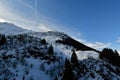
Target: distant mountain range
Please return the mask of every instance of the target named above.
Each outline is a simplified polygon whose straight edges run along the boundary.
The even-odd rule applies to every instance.
[[[66,64],[68,64],[71,68],[72,78],[71,80],[119,80],[120,78],[120,69],[118,66],[114,65],[107,60],[103,59],[100,59],[99,56],[101,52],[97,50],[87,46],[77,41],[66,34],[61,32],[54,31],[44,32],[37,32],[26,30],[16,26],[16,25],[9,23],[0,23],[0,80],[64,80],[68,78],[63,78],[67,72],[66,71],[70,72],[68,68],[67,70]],[[71,61],[71,58],[74,52],[77,56],[75,60],[77,60],[78,62],[76,67]],[[65,63],[67,58],[69,63]],[[69,72],[68,75],[71,75]]]

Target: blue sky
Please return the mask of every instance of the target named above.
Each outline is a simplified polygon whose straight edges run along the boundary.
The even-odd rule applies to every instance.
[[[55,30],[63,32],[86,44],[97,49],[102,49],[100,48],[108,47],[119,50],[120,51],[120,6],[120,1],[118,0],[50,0],[52,1],[49,0],[1,0],[0,3],[0,19],[1,23],[3,21],[11,22],[17,25],[27,29],[31,29],[37,31],[44,31]],[[37,3],[35,7],[35,1]]]

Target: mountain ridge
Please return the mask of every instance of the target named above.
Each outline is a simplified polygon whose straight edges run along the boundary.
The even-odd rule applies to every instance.
[[[67,35],[63,33],[59,32],[50,32],[52,31],[46,32],[29,32],[28,30],[28,32],[16,34],[4,35],[6,34],[1,34],[0,39],[0,43],[4,41],[4,43],[0,44],[0,80],[62,80],[66,70],[70,70],[73,76],[73,80],[119,80],[120,78],[120,69],[119,67],[114,65],[107,60],[101,59],[99,58],[99,54],[101,54],[92,48],[88,47],[83,44],[76,41]],[[74,50],[74,53],[78,59],[78,62],[77,66],[74,66],[72,62],[71,64],[71,57],[73,53]],[[72,68],[70,69],[66,69],[65,64],[66,64],[66,60],[67,58],[69,62],[70,60],[69,66]],[[79,45],[83,45],[81,46],[79,48]]]
[[[11,35],[18,34],[22,33],[29,32],[29,30],[24,29],[20,27],[19,27],[16,25],[12,23],[4,22],[0,22],[0,34]]]
[[[38,32],[32,31],[33,34],[37,34],[41,35],[42,34],[44,36],[48,36],[46,35],[51,36],[57,36],[63,39],[61,40],[56,40],[56,42],[65,44],[66,42],[66,45],[70,45],[71,47],[71,45],[77,49],[78,50],[84,50],[82,51],[87,50],[91,50],[92,51],[101,52],[97,50],[87,46],[74,39],[62,32],[54,31],[42,32]],[[24,29],[17,26],[11,23],[3,22],[5,23],[0,23],[0,33],[2,34],[9,35],[18,34],[27,33],[31,33],[31,31],[29,30]]]

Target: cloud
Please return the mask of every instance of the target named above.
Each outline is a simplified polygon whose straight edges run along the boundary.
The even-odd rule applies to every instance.
[[[8,22],[4,19],[0,18],[0,22]]]
[[[44,24],[39,24],[38,28],[42,31],[47,32],[48,31],[52,31],[52,29],[50,29]]]
[[[100,49],[108,47],[112,44],[111,43],[107,43],[99,42],[96,42],[92,43],[87,43],[85,44],[96,49]]]
[[[10,6],[3,4],[2,0],[0,3],[1,8],[0,6],[0,21],[3,22],[5,21],[6,23],[6,21],[14,24],[19,26],[20,27],[31,30],[36,31],[41,31],[39,32],[44,31],[48,31],[53,30],[50,28],[51,24],[49,27],[48,23],[42,22],[42,21],[37,23],[37,22],[34,21],[34,19],[31,19],[25,18],[21,15],[16,13]],[[23,5],[30,8],[29,5],[28,5],[24,3]],[[43,18],[42,16],[42,20],[46,21],[43,19]],[[20,1],[22,2],[22,0],[17,0]]]
[[[90,47],[97,49],[101,49],[111,46],[113,44],[109,43],[97,42],[92,42],[94,43],[90,42],[86,41],[87,40],[75,38],[76,40]]]
[[[81,33],[78,33],[77,36],[81,36]]]
[[[118,38],[116,42],[120,43],[120,38]]]
[[[35,8],[31,5],[26,3],[22,0],[17,0],[17,1],[26,7],[31,8],[29,9],[33,9]]]
[[[86,40],[74,37],[77,41],[84,43],[88,42]]]

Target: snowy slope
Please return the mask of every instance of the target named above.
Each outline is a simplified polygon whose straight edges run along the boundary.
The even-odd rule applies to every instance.
[[[28,32],[28,30],[23,29],[19,27],[18,27],[15,25],[14,24],[5,22],[3,23],[0,22],[0,34],[10,35],[23,33],[26,32]]]
[[[9,23],[0,23],[0,33],[7,35],[5,37],[6,40],[4,44],[0,45],[0,80],[53,80],[57,77],[58,80],[62,80],[61,79],[63,76],[64,71],[65,67],[64,68],[65,60],[66,58],[71,59],[72,51],[73,49],[77,50],[76,52],[78,59],[78,67],[72,69],[74,76],[76,79],[77,80],[119,80],[120,78],[120,68],[116,66],[113,65],[107,61],[106,61],[99,59],[99,53],[92,49],[93,50],[83,50],[85,51],[78,50],[72,44],[60,43],[59,43],[55,41],[62,40],[66,40],[70,37],[65,34],[60,32],[30,32],[14,25]],[[51,55],[49,52],[49,49],[52,44],[53,48],[53,52],[55,52]],[[1,35],[0,37],[0,44],[1,42]],[[89,48],[87,47],[85,45],[85,48]],[[83,46],[84,48],[84,45],[82,45]]]

